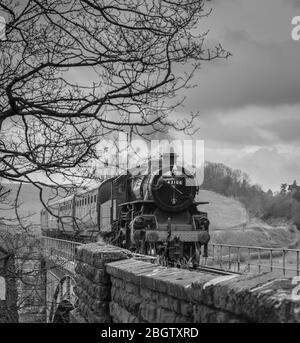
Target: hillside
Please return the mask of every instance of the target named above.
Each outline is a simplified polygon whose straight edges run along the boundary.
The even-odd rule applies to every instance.
[[[27,221],[33,224],[39,224],[40,220],[40,212],[43,207],[40,201],[39,196],[39,190],[35,186],[26,184],[22,186],[19,198],[19,204],[20,204],[18,212],[21,217],[26,217]],[[14,201],[16,197],[18,189],[18,185],[14,184],[9,185],[3,185],[11,190],[9,197],[9,201]],[[0,217],[11,218],[16,218],[15,211],[10,208],[6,206],[7,210],[1,209]],[[43,192],[43,199],[47,200],[51,193],[48,189]]]
[[[224,230],[235,227],[240,228],[244,224],[248,223],[249,217],[245,208],[240,202],[235,200],[231,198],[226,197],[214,192],[205,190],[200,190],[200,191],[196,198],[197,201],[207,201],[210,203],[206,205],[200,205],[199,210],[208,212],[211,225],[210,227],[213,231]]]
[[[212,242],[223,244],[227,244],[251,246],[280,247],[287,247],[293,244],[298,237],[298,230],[292,225],[286,224],[279,227],[273,226],[270,225],[257,218],[250,218],[243,204],[233,198],[227,197],[211,191],[201,190],[197,196],[197,201],[208,201],[210,204],[199,206],[199,210],[206,211],[208,212],[208,216],[211,224],[210,227]]]

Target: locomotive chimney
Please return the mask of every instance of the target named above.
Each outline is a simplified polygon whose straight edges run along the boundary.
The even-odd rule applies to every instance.
[[[174,152],[174,148],[172,146],[170,149],[170,152],[164,153],[162,156],[162,163],[164,168],[165,168],[169,167],[171,172],[173,169],[173,168],[177,161],[177,153]]]

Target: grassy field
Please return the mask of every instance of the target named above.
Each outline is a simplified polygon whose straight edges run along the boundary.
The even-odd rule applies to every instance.
[[[207,201],[210,203],[206,205],[199,205],[197,209],[208,212],[210,223],[210,227],[212,231],[222,230],[226,230],[233,227],[237,227],[241,226],[249,221],[249,217],[245,208],[240,202],[232,198],[226,197],[211,191],[201,190],[197,196],[195,201]]]

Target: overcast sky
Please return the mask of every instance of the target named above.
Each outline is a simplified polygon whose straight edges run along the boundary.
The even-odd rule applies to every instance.
[[[205,139],[205,147],[206,159],[224,163],[230,166],[240,168],[249,174],[253,182],[261,184],[265,188],[279,189],[282,182],[291,182],[296,178],[300,184],[300,43],[291,39],[291,21],[294,16],[300,16],[300,0],[212,0],[213,14],[201,24],[210,29],[210,38],[217,40],[234,55],[227,61],[205,64],[195,78],[199,86],[188,92],[185,111],[200,110],[200,127],[199,138]]]
[[[211,0],[213,11],[210,17],[202,20],[199,31],[210,29],[209,40],[219,42],[234,55],[227,60],[205,63],[195,77],[196,87],[187,91],[185,107],[181,109],[184,115],[192,111],[199,111],[198,125],[200,129],[195,138],[205,139],[205,160],[220,162],[235,168],[239,168],[248,173],[253,182],[262,185],[264,189],[278,190],[281,183],[291,182],[295,179],[300,183],[300,41],[293,41],[291,37],[292,26],[291,21],[294,16],[300,16],[300,0]],[[91,75],[74,74],[75,78],[85,79],[90,83]]]

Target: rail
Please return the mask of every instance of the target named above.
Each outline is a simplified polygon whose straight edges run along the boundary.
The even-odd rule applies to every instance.
[[[75,256],[76,248],[82,244],[77,242],[58,239],[44,236],[42,237],[43,241],[44,253],[47,256],[57,256],[69,261],[75,262]]]
[[[285,276],[300,276],[300,250],[294,249],[270,248],[251,246],[242,246],[223,244],[209,243],[208,256],[207,258],[200,257],[200,267],[204,267],[218,268],[222,270],[230,272],[245,273],[264,272],[268,271],[281,273]],[[58,256],[68,261],[75,262],[75,254],[76,248],[82,244],[77,242],[64,240],[43,236],[44,253],[48,256]],[[141,259],[146,257],[138,254],[132,254],[137,258]],[[153,262],[154,262],[155,258],[152,256]]]
[[[67,261],[75,262],[75,256],[76,248],[82,244],[82,243],[54,238],[50,237],[42,236],[44,252],[45,256],[57,256],[62,258]],[[133,257],[139,260],[147,261],[153,263],[157,262],[157,258],[152,256],[148,256],[136,253],[132,253]]]
[[[209,243],[208,256],[210,257],[200,259],[200,265],[216,267],[225,270],[237,272],[243,272],[247,273],[256,272],[260,273],[268,271],[280,273],[286,276],[299,276],[300,272],[300,250],[295,249],[273,248],[269,248],[253,246],[238,246],[234,245]]]

